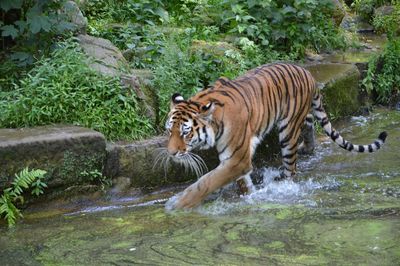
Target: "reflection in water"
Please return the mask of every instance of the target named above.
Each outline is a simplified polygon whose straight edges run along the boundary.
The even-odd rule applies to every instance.
[[[136,204],[125,201],[112,205],[88,207],[67,215],[59,215],[22,220],[13,231],[0,226],[0,265],[123,265],[141,264],[152,265],[305,265],[397,265],[400,260],[400,156],[398,149],[400,142],[400,112],[382,111],[368,118],[355,118],[340,131],[355,143],[369,141],[378,131],[387,130],[389,134],[387,143],[380,152],[372,154],[355,154],[344,151],[330,142],[321,142],[313,156],[299,158],[298,181],[273,182],[272,177],[277,175],[277,169],[266,167],[263,171],[263,181],[251,195],[240,197],[232,197],[223,192],[193,211],[165,211],[165,199]]]

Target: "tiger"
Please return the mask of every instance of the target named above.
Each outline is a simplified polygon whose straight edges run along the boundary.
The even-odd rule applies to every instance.
[[[252,184],[250,176],[253,169],[252,158],[258,145],[274,126],[277,127],[282,158],[282,165],[279,178],[293,178],[296,173],[297,152],[299,147],[299,138],[303,124],[309,127],[313,125],[313,116],[317,119],[323,130],[334,142],[347,151],[364,152],[374,152],[381,148],[387,137],[386,131],[381,132],[376,140],[368,145],[356,145],[346,140],[333,128],[323,107],[320,87],[309,71],[302,67],[293,64],[280,62],[262,65],[253,69],[233,80],[223,77],[216,80],[213,86],[199,92],[186,101],[180,93],[174,93],[171,98],[170,107],[165,126],[169,136],[166,148],[168,156],[175,162],[191,162],[195,165],[205,163],[197,156],[193,156],[192,150],[216,148],[220,163],[216,168],[203,175],[196,181],[179,194],[172,208],[181,209],[189,209],[197,206],[211,193],[234,181],[243,183],[250,188]]]

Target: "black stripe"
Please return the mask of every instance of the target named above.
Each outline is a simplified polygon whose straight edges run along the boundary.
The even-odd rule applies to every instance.
[[[220,126],[218,130],[217,135],[215,140],[218,141],[221,137],[223,135],[224,129],[224,125],[223,121],[221,121]]]
[[[235,103],[235,100],[233,96],[231,95],[226,91],[222,91],[218,90],[219,91],[213,91],[216,93],[220,94],[229,98],[230,98],[233,103]]]
[[[324,117],[320,123],[322,127],[325,127],[329,122],[328,118],[326,117]]]
[[[279,128],[279,133],[281,133],[287,128],[288,124],[287,124],[283,125],[283,126]]]
[[[360,152],[364,152],[365,151],[364,147],[360,145],[359,148],[358,152],[359,151]]]
[[[348,148],[347,149],[348,151],[352,151],[354,149],[354,145],[350,143]]]
[[[381,146],[379,141],[375,141],[374,144],[376,145],[377,149],[380,149]]]
[[[339,134],[334,130],[333,130],[330,135],[330,136],[334,142],[338,137],[339,139]]]
[[[296,153],[292,153],[290,154],[285,155],[281,158],[287,159],[289,159],[293,158]]]
[[[291,162],[284,161],[285,164],[288,165],[292,165],[296,163],[296,160],[295,160]]]
[[[370,143],[368,146],[368,151],[371,153],[374,151],[372,146]]]

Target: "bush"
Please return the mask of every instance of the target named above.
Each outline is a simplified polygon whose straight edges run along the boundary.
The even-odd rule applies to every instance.
[[[122,139],[138,139],[149,135],[153,130],[151,124],[141,113],[134,93],[122,87],[119,79],[104,77],[87,66],[88,59],[79,49],[75,43],[68,41],[59,44],[58,48],[51,53],[51,57],[39,60],[34,67],[12,92],[0,94],[0,111],[2,115],[0,119],[0,127],[19,127],[43,125],[54,123],[68,123],[88,127],[100,131],[109,139],[115,140]]]
[[[372,58],[368,66],[368,70],[366,78],[363,80],[363,84],[368,92],[372,92],[376,94],[378,103],[391,104],[393,100],[398,100],[399,95],[400,91],[400,77],[399,73],[400,65],[400,38],[389,40],[384,49],[382,53]]]
[[[239,38],[245,37],[252,41],[263,50],[274,50],[286,55],[293,59],[301,58],[304,54],[306,49],[310,48],[319,51],[346,47],[345,37],[336,28],[331,18],[334,10],[332,2],[328,0],[319,1],[315,0],[267,1],[230,0],[218,1],[200,1],[200,5],[190,0],[182,0],[180,1],[170,1],[167,7],[172,8],[178,21],[182,24],[196,28],[197,33],[200,37],[205,30],[214,34],[232,34]]]
[[[60,11],[61,8],[67,10],[70,8],[66,0],[52,1],[54,0],[43,0],[39,1],[27,0],[2,0],[0,3],[0,15],[2,19],[0,22],[0,29],[2,41],[0,45],[3,49],[13,47],[13,52],[9,57],[21,66],[31,65],[40,56],[45,55],[51,50],[51,46],[56,37],[69,31],[74,30],[75,26],[69,22],[66,14]]]
[[[393,38],[399,34],[400,32],[400,3],[397,3],[394,7],[394,8],[393,12],[389,15],[378,15],[374,16],[373,21],[373,25],[375,30],[379,33],[385,33],[387,34],[389,39]]]
[[[394,4],[396,0],[355,0],[352,6],[357,14],[361,16],[362,19],[368,22],[372,21],[375,8],[377,8],[386,4],[390,4],[393,2]]]

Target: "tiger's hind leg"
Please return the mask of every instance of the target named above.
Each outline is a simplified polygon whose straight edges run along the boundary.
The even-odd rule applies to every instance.
[[[310,112],[306,117],[303,129],[301,132],[302,141],[299,145],[298,152],[300,154],[311,154],[313,151],[315,147],[315,133],[313,121],[313,116]]]
[[[279,140],[281,148],[282,157],[282,161],[283,165],[280,169],[280,177],[274,179],[279,180],[294,176],[296,173],[296,166],[298,146],[298,141],[301,131],[301,125],[304,120],[304,118],[300,120],[302,122],[297,121],[288,123],[284,123],[283,120],[279,125]]]

